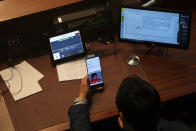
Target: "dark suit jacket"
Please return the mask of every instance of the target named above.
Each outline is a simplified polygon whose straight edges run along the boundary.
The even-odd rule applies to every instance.
[[[71,131],[92,131],[90,122],[88,106],[87,104],[77,104],[79,105],[74,105],[70,107],[69,111],[70,123]],[[190,130],[184,123],[176,121],[172,121],[170,122],[166,120],[161,120],[159,123],[158,127],[160,130],[161,131],[190,131]]]
[[[92,131],[90,121],[89,114],[88,105],[86,104],[79,104],[77,105],[72,105],[69,110],[69,114],[68,112],[70,119],[70,125],[71,131]]]

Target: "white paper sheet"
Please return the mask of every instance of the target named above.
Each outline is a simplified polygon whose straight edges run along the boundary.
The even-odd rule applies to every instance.
[[[36,69],[31,65],[25,61],[21,62],[23,63],[17,65],[16,67],[21,67],[26,69],[29,70],[30,73],[31,71],[34,76],[34,79],[35,77],[38,81],[39,80],[44,77],[43,74],[42,74]]]
[[[6,83],[7,86],[10,87],[9,89],[15,101],[31,95],[39,92],[43,90],[42,89],[38,83],[38,81],[44,76],[32,66],[26,62],[25,61],[20,64],[17,65],[13,68],[9,68],[2,71],[0,73],[4,81],[9,80],[7,79],[11,78],[12,72],[13,74],[12,79],[7,82]],[[22,81],[21,83],[21,79],[22,77]]]
[[[58,75],[59,81],[66,81],[70,80],[79,79],[83,78],[87,73],[86,64],[85,59],[80,59],[78,60],[67,62],[63,64],[58,65],[56,66]]]

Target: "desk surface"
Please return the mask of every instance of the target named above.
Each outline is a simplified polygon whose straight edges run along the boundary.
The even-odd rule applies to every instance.
[[[168,52],[168,56],[157,56],[157,52],[159,52],[159,48],[150,54],[148,55],[145,54],[146,50],[146,48],[141,45],[138,45],[134,46],[134,50],[135,54],[139,55],[141,59],[142,63],[142,67],[147,76],[150,81],[155,87],[159,92],[161,97],[161,100],[164,101],[170,100],[178,97],[190,94],[196,92],[196,51],[195,53],[196,45],[196,36],[195,38],[196,32],[196,24],[192,24],[196,21],[196,10],[193,10],[191,34],[190,39],[190,46],[189,50],[169,49]],[[114,116],[118,115],[118,111],[117,108],[112,108],[90,115],[92,123],[93,122],[98,121],[104,119]],[[43,131],[59,131],[65,129],[69,129],[69,122],[65,122],[42,130]],[[124,60],[130,55],[131,55],[131,52],[127,53],[122,56]]]
[[[169,49],[168,56],[157,55],[156,50],[150,54],[146,55],[146,48],[141,45],[134,45],[126,43],[121,43],[119,42],[115,43],[116,48],[118,51],[118,55],[112,54],[113,48],[110,46],[94,42],[91,43],[92,50],[107,52],[102,58],[102,64],[104,80],[106,85],[106,90],[101,94],[96,94],[93,98],[93,103],[94,103],[90,109],[91,121],[97,121],[112,116],[117,115],[117,110],[114,102],[117,89],[122,79],[127,75],[136,74],[140,76],[141,78],[151,82],[159,92],[162,101],[168,100],[196,92],[196,51],[195,53],[196,45],[196,39],[194,36],[196,33],[196,25],[192,24],[196,21],[196,11],[193,11],[193,15],[191,32],[190,49],[188,50]],[[57,131],[68,129],[69,125],[67,113],[68,109],[79,90],[80,80],[60,83],[58,81],[56,70],[50,66],[49,56],[46,55],[39,58],[27,59],[28,62],[46,76],[39,82],[44,91],[16,102],[12,98],[11,94],[6,94],[4,97],[10,114],[16,130],[33,130]],[[126,64],[126,58],[134,54],[139,55],[142,62],[138,67],[131,67]],[[119,75],[112,75],[117,74]]]
[[[27,130],[32,131],[41,129],[49,127],[67,121],[69,121],[68,116],[68,110],[71,105],[79,92],[80,80],[75,80],[64,82],[59,82],[58,79],[56,68],[53,68],[50,63],[50,59],[49,54],[41,57],[32,59],[26,59],[28,62],[41,72],[45,76],[39,82],[40,86],[42,87],[43,91],[34,95],[18,101],[14,101],[10,93],[4,95],[7,107],[16,130],[25,131]],[[132,49],[132,45],[128,44],[122,45],[127,47],[126,50],[120,44],[122,43],[118,43],[120,51],[117,55],[113,54],[113,48],[109,45],[104,45],[99,43],[93,42],[91,45],[91,52],[102,52],[101,61],[105,87],[105,91],[102,93],[98,93],[93,96],[93,104],[90,109],[90,113],[93,114],[115,107],[115,99],[116,93],[121,82],[125,77],[131,74],[136,74],[143,79],[148,81],[147,77],[143,70],[141,65],[137,67],[131,68],[127,66],[121,56],[122,55],[133,52]]]
[[[60,7],[67,5],[72,4],[83,1],[84,0],[2,0],[4,1],[0,1],[0,22],[3,21],[12,19],[28,15],[44,11],[55,8]]]

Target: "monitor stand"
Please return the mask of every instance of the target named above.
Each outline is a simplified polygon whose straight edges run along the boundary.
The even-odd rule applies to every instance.
[[[148,49],[145,54],[150,54],[150,53],[155,55],[162,56],[168,56],[168,47],[161,47],[156,45],[152,43],[151,45],[146,45],[146,46]]]
[[[152,43],[148,45],[144,45],[149,49],[144,53],[147,55],[151,54],[154,55],[164,57],[168,57],[168,47],[162,47],[155,45],[157,44]],[[140,64],[141,60],[140,60],[139,56],[133,55],[134,56],[129,56],[127,59],[127,64],[132,66],[136,66]]]
[[[134,55],[127,58],[127,64],[132,66],[136,66],[140,64],[140,60],[139,56],[136,56]]]

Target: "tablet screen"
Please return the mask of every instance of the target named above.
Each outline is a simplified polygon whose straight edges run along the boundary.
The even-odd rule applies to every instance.
[[[66,58],[77,55],[82,54],[84,53],[84,49],[81,37],[80,32],[79,30],[75,31],[74,31],[60,35],[49,38],[51,50],[52,52],[53,60],[55,61]]]

